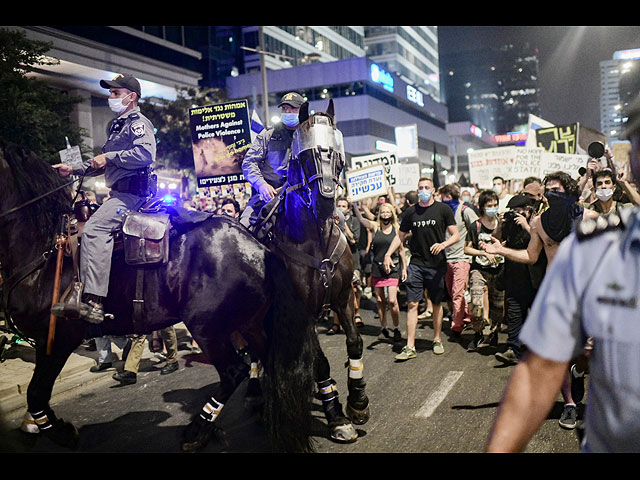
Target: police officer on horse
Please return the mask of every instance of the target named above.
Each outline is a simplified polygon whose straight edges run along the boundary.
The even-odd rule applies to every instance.
[[[283,96],[278,106],[282,109],[281,122],[274,127],[269,127],[260,132],[244,156],[242,167],[243,173],[246,179],[252,186],[252,195],[240,219],[240,223],[248,228],[256,223],[261,209],[276,196],[276,189],[280,187],[285,183],[287,170],[290,157],[293,134],[299,123],[298,116],[301,107],[305,101],[303,97],[297,93],[291,92]]]
[[[106,186],[111,189],[109,197],[85,224],[82,234],[79,270],[80,279],[84,285],[83,302],[88,305],[87,313],[84,319],[91,323],[101,323],[104,319],[103,299],[107,296],[113,246],[113,231],[121,227],[124,213],[131,210],[135,211],[141,207],[150,193],[149,177],[156,153],[156,143],[153,124],[140,111],[138,104],[141,94],[140,82],[130,74],[120,74],[112,80],[100,80],[101,87],[109,90],[109,108],[118,115],[110,125],[107,140],[102,149],[102,153],[87,161],[78,169],[74,170],[71,166],[64,164],[52,165],[61,176],[75,175],[94,176],[104,174]]]

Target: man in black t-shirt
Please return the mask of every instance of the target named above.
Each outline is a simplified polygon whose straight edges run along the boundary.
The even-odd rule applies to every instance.
[[[436,201],[433,197],[435,190],[433,182],[430,178],[421,178],[418,183],[419,202],[405,211],[398,235],[387,251],[392,253],[398,247],[398,243],[408,240],[411,257],[406,280],[408,308],[407,317],[407,344],[400,354],[396,356],[396,360],[403,361],[416,357],[415,336],[418,319],[418,306],[426,288],[433,305],[432,314],[434,329],[433,351],[437,354],[444,353],[441,338],[443,311],[441,303],[446,290],[445,279],[447,268],[445,249],[456,243],[460,238],[452,210],[448,205]],[[392,261],[388,252],[384,260],[385,268],[391,268]],[[445,238],[447,230],[451,237]]]

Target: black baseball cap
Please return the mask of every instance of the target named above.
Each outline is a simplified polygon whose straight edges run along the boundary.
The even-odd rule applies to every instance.
[[[535,203],[533,199],[524,194],[519,194],[512,197],[507,204],[507,208],[511,209],[516,208],[524,208],[529,206],[533,206]]]
[[[295,92],[291,92],[286,94],[281,98],[281,102],[279,103],[278,108],[286,104],[290,105],[295,108],[299,108],[303,105],[305,101],[303,97],[299,94]]]
[[[130,74],[120,74],[111,80],[100,80],[100,86],[106,89],[113,88],[125,88],[136,93],[140,99],[141,95],[141,89],[139,81],[135,77]]]

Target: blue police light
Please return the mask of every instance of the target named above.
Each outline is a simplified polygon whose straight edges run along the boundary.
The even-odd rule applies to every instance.
[[[370,72],[371,80],[382,85],[384,89],[388,90],[390,92],[394,92],[394,80],[390,73],[384,71],[377,65],[374,63],[372,63]]]
[[[168,205],[172,204],[176,202],[176,198],[172,195],[171,194],[167,194],[162,197],[162,202],[167,205]]]

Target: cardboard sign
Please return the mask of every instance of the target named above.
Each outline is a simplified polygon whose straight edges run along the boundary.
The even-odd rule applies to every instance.
[[[78,170],[82,169],[83,160],[79,146],[75,146],[59,151],[60,158],[62,163],[72,166],[74,170]]]
[[[347,188],[347,193],[351,201],[358,201],[363,199],[387,194],[388,187],[386,179],[385,165],[379,164],[363,168],[346,172],[345,177]]]

